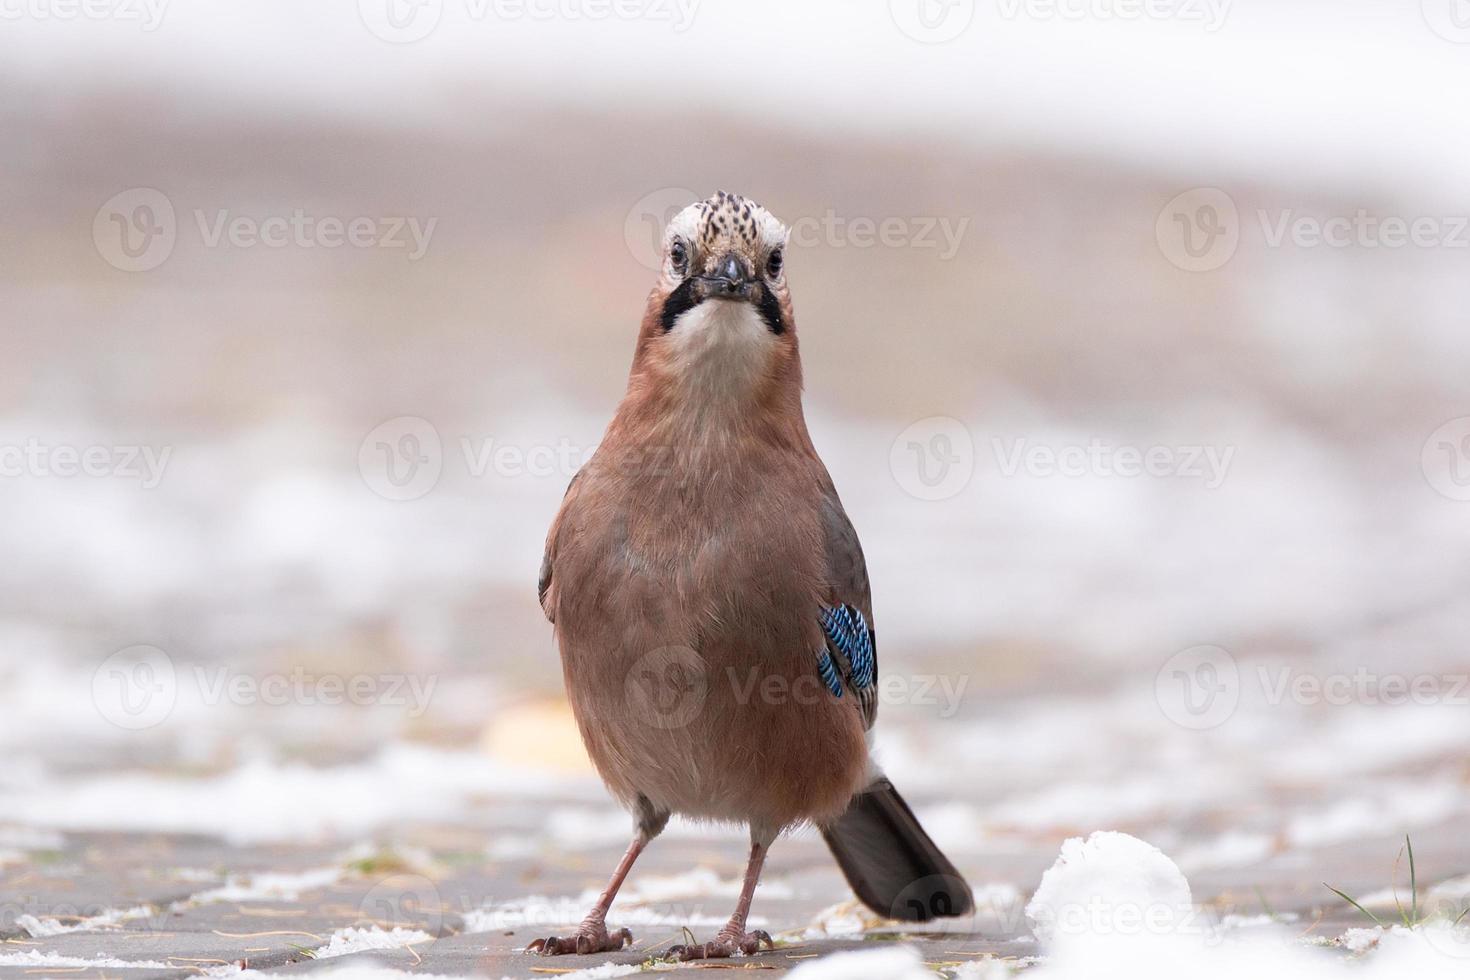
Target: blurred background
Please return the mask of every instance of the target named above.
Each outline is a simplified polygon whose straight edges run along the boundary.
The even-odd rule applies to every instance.
[[[871,0],[794,4],[768,0],[328,0],[111,0],[91,6],[16,0],[0,9],[0,351],[0,851],[14,864],[77,833],[178,833],[244,844],[371,840],[468,826],[458,843],[493,861],[622,842],[627,829],[591,775],[562,700],[559,661],[534,592],[545,528],[620,399],[664,221],[719,187],[754,197],[794,228],[788,263],[804,357],[808,422],[866,547],[884,645],[880,752],[935,834],[973,878],[1026,888],[1062,836],[1103,828],[1140,833],[1224,888],[1279,880],[1300,901],[1326,873],[1385,885],[1401,835],[1413,832],[1441,877],[1470,870],[1457,824],[1470,815],[1470,549],[1470,232],[1469,13],[1457,2]]]

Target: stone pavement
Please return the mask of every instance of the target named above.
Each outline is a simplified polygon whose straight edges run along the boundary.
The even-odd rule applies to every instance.
[[[282,974],[306,973],[367,961],[410,973],[521,978],[554,976],[607,963],[644,964],[684,937],[684,927],[704,939],[727,917],[745,849],[736,838],[681,835],[663,839],[641,861],[610,923],[632,927],[637,946],[620,954],[544,959],[517,952],[532,938],[564,930],[584,913],[587,891],[601,886],[620,849],[488,858],[478,828],[404,827],[393,846],[230,846],[206,837],[156,834],[67,834],[59,848],[30,851],[0,869],[0,977],[129,978],[226,975],[244,968]],[[936,970],[988,956],[1024,961],[1037,953],[1021,912],[1026,896],[1055,857],[1057,840],[1000,848],[962,861],[977,890],[979,914],[943,928],[910,930],[864,917],[854,905],[819,839],[799,836],[777,845],[753,914],[783,941],[778,949],[751,960],[681,966],[673,972],[757,967],[771,977],[821,955],[880,942],[909,941]],[[1334,937],[1365,920],[1321,887],[1322,878],[1357,895],[1388,886],[1397,842],[1361,841],[1248,868],[1194,875],[1195,899],[1217,913],[1290,915],[1304,934]],[[1449,875],[1460,845],[1456,826],[1446,825],[1415,837],[1423,884]],[[808,929],[823,921],[832,935]]]

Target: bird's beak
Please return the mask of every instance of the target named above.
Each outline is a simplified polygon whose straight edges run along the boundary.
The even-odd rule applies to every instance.
[[[751,273],[743,258],[734,253],[728,253],[716,262],[714,272],[696,278],[693,285],[696,296],[699,300],[714,298],[750,301],[754,298],[755,286]]]

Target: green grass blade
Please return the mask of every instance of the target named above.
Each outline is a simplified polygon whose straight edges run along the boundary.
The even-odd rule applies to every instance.
[[[1410,838],[1406,834],[1405,841],[1407,850],[1409,866],[1411,887],[1412,918],[1414,926],[1420,923],[1419,906],[1417,891],[1417,880],[1414,854]]]
[[[1353,898],[1342,891],[1324,882],[1324,886],[1347,902],[1370,919],[1380,927],[1387,928],[1386,924],[1370,911]]]

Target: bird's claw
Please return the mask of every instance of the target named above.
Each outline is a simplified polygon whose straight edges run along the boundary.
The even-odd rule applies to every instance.
[[[547,956],[577,954],[583,955],[618,951],[633,944],[633,936],[629,929],[623,928],[611,933],[604,928],[585,925],[574,935],[566,937],[552,937],[534,940],[525,947],[525,952]]]
[[[757,954],[763,942],[767,949],[774,949],[774,943],[769,933],[762,929],[745,933],[722,932],[713,941],[701,944],[689,945],[677,945],[670,948],[669,955],[677,960],[685,962],[696,960],[728,958],[737,955],[747,956]]]

